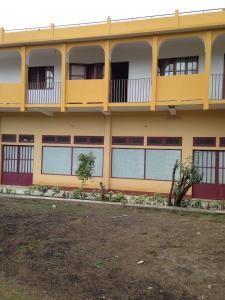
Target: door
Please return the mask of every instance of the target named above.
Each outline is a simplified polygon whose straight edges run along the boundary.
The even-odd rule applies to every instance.
[[[33,146],[29,146],[3,145],[3,153],[2,176],[2,184],[11,185],[19,185],[23,186],[32,185],[33,177]]]
[[[111,66],[111,102],[127,102],[127,94],[128,80],[129,66],[129,62],[119,62],[117,63],[112,63]]]
[[[216,199],[220,200],[225,199],[225,151],[221,151],[195,150],[194,153],[194,160],[200,171],[203,175],[203,179],[202,182],[193,186],[193,197],[195,198],[212,199]]]

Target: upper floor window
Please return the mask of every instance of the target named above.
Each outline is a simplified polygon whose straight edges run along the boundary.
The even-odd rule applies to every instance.
[[[75,80],[94,79],[103,79],[104,77],[104,65],[103,63],[87,64],[77,64],[71,63],[70,66],[70,77],[69,75],[70,80]]]
[[[197,74],[198,72],[198,57],[196,56],[194,57],[186,57],[176,58],[164,59],[160,59],[158,63],[158,75],[163,76],[183,75],[188,74]]]
[[[29,89],[46,89],[53,88],[54,82],[54,68],[53,66],[50,66],[46,67],[29,67],[28,71],[28,75]]]

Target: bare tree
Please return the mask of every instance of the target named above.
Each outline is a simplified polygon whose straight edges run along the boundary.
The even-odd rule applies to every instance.
[[[181,202],[184,198],[188,191],[193,185],[198,183],[202,181],[203,176],[193,161],[191,157],[183,162],[178,163],[176,160],[173,170],[172,176],[172,180],[170,192],[168,199],[168,206],[174,205],[179,207],[181,204]],[[180,168],[180,178],[177,182],[176,180],[176,171],[177,173],[179,166]],[[173,197],[173,202],[172,200]]]

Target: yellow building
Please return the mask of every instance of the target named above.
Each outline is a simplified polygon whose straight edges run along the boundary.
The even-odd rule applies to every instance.
[[[88,182],[88,187],[97,188],[101,180],[108,189],[127,191],[155,192],[168,193],[173,165],[177,159],[182,160],[192,156],[204,175],[202,183],[196,185],[190,193],[194,197],[218,199],[225,199],[225,72],[225,10],[220,9],[208,11],[187,12],[133,19],[119,20],[108,19],[104,22],[63,26],[51,25],[45,28],[34,28],[23,30],[0,30],[0,121],[2,159],[1,164],[1,183],[15,185],[44,184],[68,187],[78,186],[79,182],[75,175],[78,155],[92,151],[96,157],[94,178]]]

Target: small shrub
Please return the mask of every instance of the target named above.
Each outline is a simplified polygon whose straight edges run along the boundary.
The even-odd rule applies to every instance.
[[[126,196],[122,193],[116,193],[118,194],[113,194],[110,200],[112,202],[119,202],[117,203],[123,202],[123,204],[126,200],[127,202],[127,200]]]
[[[15,191],[14,190],[10,188],[6,188],[6,194],[11,194]]]
[[[96,157],[94,156],[92,152],[88,153],[90,154],[85,154],[81,153],[78,157],[78,161],[79,161],[77,170],[76,171],[76,175],[77,175],[79,180],[81,180],[82,184],[82,189],[83,189],[85,182],[89,179],[91,179],[93,174],[95,165],[95,161]]]
[[[39,193],[40,191],[40,195],[43,196],[49,191],[49,186],[45,185],[36,185],[36,189]]]
[[[142,195],[140,196],[135,197],[134,202],[136,204],[145,204],[146,202],[146,196]]]
[[[59,187],[58,186],[54,186],[51,188],[52,192],[52,196],[54,197],[60,194],[60,192],[61,192]]]
[[[193,208],[203,209],[204,208],[201,200],[197,200],[193,202],[192,205]]]
[[[31,194],[35,191],[36,187],[35,185],[30,185],[32,186],[29,186],[27,190],[24,191],[24,194],[27,195],[33,195]]]
[[[71,192],[73,193],[70,193],[70,198],[75,199],[81,199],[83,200],[87,198],[87,194],[84,192],[82,188],[78,188],[80,189],[76,189]]]
[[[221,205],[219,201],[212,201],[210,205],[210,209],[216,209],[217,210],[221,208]]]
[[[181,201],[181,205],[180,206],[184,208],[190,207],[191,206],[190,201],[189,199],[184,199]]]
[[[105,197],[106,193],[105,187],[101,181],[100,183],[100,188],[99,193],[100,199],[101,201],[105,201]]]
[[[164,205],[165,203],[165,198],[162,194],[158,193],[156,193],[151,197],[153,204],[158,205]]]

